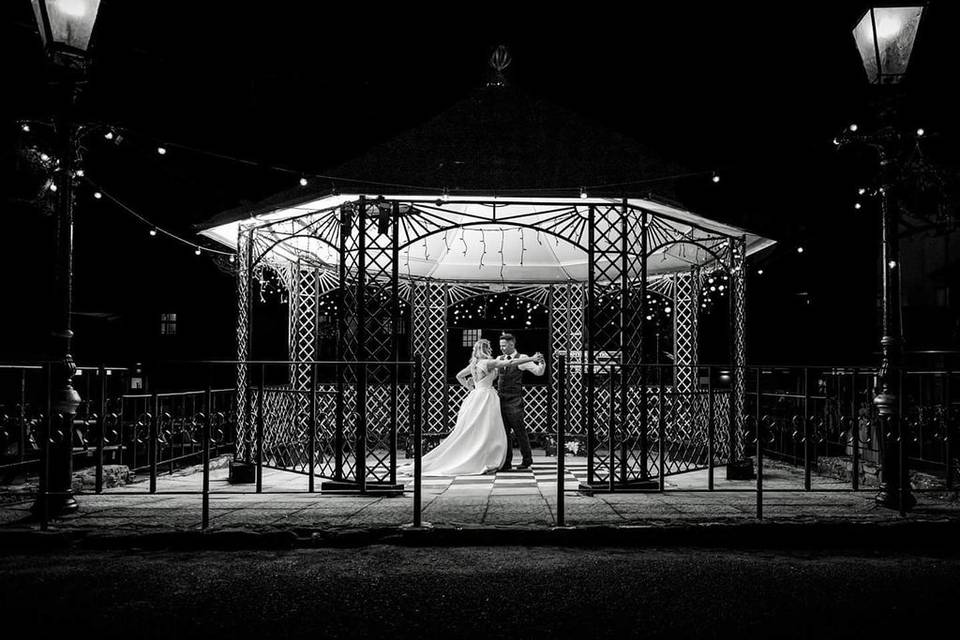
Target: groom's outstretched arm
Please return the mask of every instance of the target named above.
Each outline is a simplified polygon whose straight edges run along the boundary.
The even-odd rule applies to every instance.
[[[542,376],[545,371],[545,362],[537,363],[533,362],[529,362],[518,366],[519,369],[528,371],[532,373],[537,376]],[[526,355],[520,355],[520,357],[527,357]]]

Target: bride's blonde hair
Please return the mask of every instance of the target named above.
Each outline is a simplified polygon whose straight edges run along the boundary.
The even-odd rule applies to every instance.
[[[471,366],[475,366],[482,359],[488,359],[492,358],[492,349],[490,341],[481,337],[474,344],[470,362]]]

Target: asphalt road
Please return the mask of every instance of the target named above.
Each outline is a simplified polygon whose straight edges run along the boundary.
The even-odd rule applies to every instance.
[[[536,638],[607,635],[638,637],[859,637],[865,634],[932,634],[943,623],[955,628],[960,580],[960,556],[798,553],[702,550],[660,550],[496,547],[476,548],[414,548],[375,546],[361,549],[322,549],[279,551],[125,552],[81,552],[26,555],[0,553],[0,608],[7,631],[15,618],[28,633],[106,634],[127,638],[279,638],[471,637]]]

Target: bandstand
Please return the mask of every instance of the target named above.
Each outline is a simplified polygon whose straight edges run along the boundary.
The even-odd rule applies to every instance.
[[[340,488],[395,485],[397,463],[411,450],[412,418],[421,420],[426,447],[452,429],[464,390],[449,379],[460,363],[447,363],[448,308],[474,296],[519,296],[548,313],[547,383],[526,389],[526,422],[531,435],[549,439],[562,412],[568,440],[583,442],[589,486],[615,488],[700,468],[744,461],[745,266],[748,257],[774,243],[749,231],[700,216],[666,199],[617,189],[555,188],[556,184],[591,185],[625,183],[663,174],[665,166],[622,136],[584,124],[576,115],[530,97],[502,82],[502,64],[495,80],[423,126],[339,168],[340,184],[325,180],[216,217],[200,233],[237,251],[238,335],[238,461],[262,455],[262,465],[315,475]],[[267,383],[248,364],[255,291],[268,273],[286,289],[289,367],[280,380]],[[714,385],[697,364],[702,292],[725,287],[728,385]],[[655,316],[670,329],[671,359],[668,366],[652,366],[651,331]],[[320,333],[334,332],[337,366],[318,377]],[[421,376],[396,363],[402,352],[421,362]],[[415,379],[420,381],[421,414],[412,412]],[[566,364],[563,390],[556,372],[561,356]]]
[[[660,471],[659,451],[665,451],[664,470],[674,474],[703,467],[709,446],[718,465],[743,459],[745,261],[750,254],[771,244],[769,240],[650,199],[533,197],[482,195],[391,195],[360,193],[327,195],[210,228],[204,234],[238,248],[238,361],[247,361],[253,287],[266,269],[278,275],[288,293],[289,374],[286,386],[257,387],[246,365],[238,365],[239,411],[238,458],[250,459],[258,423],[262,424],[265,465],[309,473],[310,423],[316,426],[312,445],[314,474],[336,482],[394,483],[399,448],[409,439],[411,384],[396,362],[401,340],[408,340],[411,355],[422,357],[423,433],[442,435],[453,426],[463,389],[449,382],[446,349],[448,306],[473,296],[508,293],[535,301],[549,310],[549,373],[562,355],[569,364],[564,393],[568,436],[585,438],[590,478],[600,485],[650,480]],[[710,274],[721,273],[730,290],[730,387],[705,395],[698,370],[698,298]],[[325,313],[318,302],[332,293],[336,301],[337,361],[371,363],[339,366],[336,380],[320,384],[308,363],[317,359],[318,326]],[[667,374],[644,363],[646,329],[657,301],[672,317],[673,361]],[[549,435],[555,429],[560,393],[555,375],[546,386],[530,387],[526,403],[530,431]],[[668,443],[661,449],[655,439],[662,414]],[[716,435],[712,447],[708,442],[708,419]]]

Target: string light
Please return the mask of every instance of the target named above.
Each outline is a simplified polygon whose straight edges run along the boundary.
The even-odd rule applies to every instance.
[[[56,192],[58,189],[57,185],[56,184],[51,182],[49,186],[49,190],[52,192]]]
[[[916,135],[919,137],[923,137],[925,134],[925,130],[922,128],[918,128],[916,132]]]
[[[579,195],[580,199],[586,199],[588,198],[588,194],[585,188],[581,186],[580,190],[580,194]]]
[[[111,141],[114,139],[115,135],[113,131],[112,130],[105,133],[104,136],[105,139]]]
[[[26,124],[26,123],[21,126],[22,131],[25,132],[29,133],[31,129],[30,128],[29,124]]]
[[[798,252],[796,253],[802,254],[804,251],[804,247],[802,246],[798,246],[796,250]]]
[[[849,131],[854,132],[856,132],[858,129],[858,125],[855,123],[853,123],[849,125]]]
[[[154,228],[149,230],[149,235],[152,237],[156,237],[158,232],[157,233],[157,229]]]
[[[40,156],[40,157],[43,162],[47,162],[50,160],[50,156],[49,155],[45,153],[41,153]]]
[[[98,191],[96,191],[93,193],[93,197],[96,199],[102,199],[102,193]]]
[[[717,183],[720,181],[720,177],[718,174],[714,173],[712,177],[712,182]]]
[[[199,246],[194,250],[195,255],[200,256],[202,252],[201,248]]]
[[[764,271],[763,269],[758,269],[757,272],[758,275],[763,275]]]
[[[167,152],[166,148],[162,146],[158,146],[157,149],[157,153],[160,155],[165,155]]]
[[[862,187],[858,189],[858,195],[863,195],[866,193],[866,189]]]
[[[301,177],[299,181],[300,187],[304,187],[308,185],[308,181],[306,177]]]

